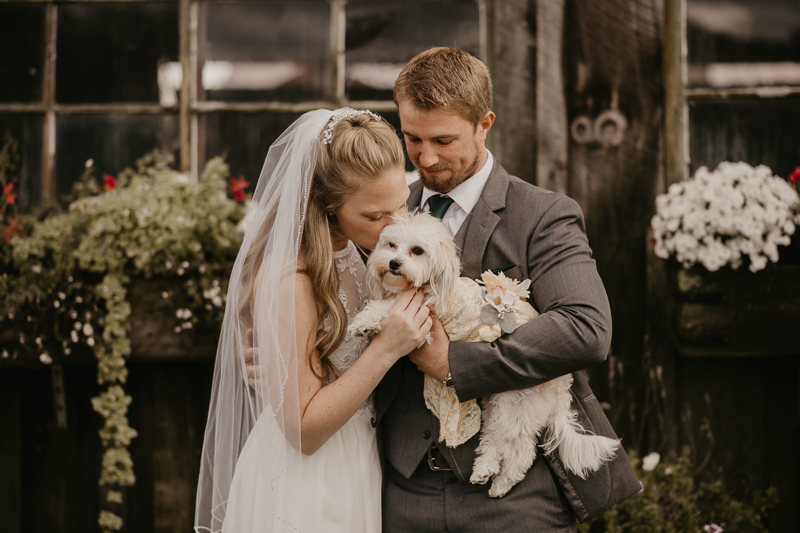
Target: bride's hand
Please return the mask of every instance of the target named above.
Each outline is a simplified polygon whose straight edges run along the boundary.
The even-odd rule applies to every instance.
[[[381,332],[372,338],[372,343],[380,346],[382,352],[389,356],[395,361],[404,356],[421,344],[431,328],[432,322],[429,308],[423,304],[425,297],[423,292],[415,289],[409,289],[397,298],[393,306],[381,323]]]

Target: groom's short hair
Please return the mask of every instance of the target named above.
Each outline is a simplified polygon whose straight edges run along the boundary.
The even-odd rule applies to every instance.
[[[436,47],[423,52],[411,59],[402,70],[395,83],[393,97],[396,105],[405,100],[409,100],[415,107],[428,111],[441,109],[453,112],[477,126],[484,115],[492,109],[493,99],[492,83],[487,67],[478,59],[462,50],[443,47]]]

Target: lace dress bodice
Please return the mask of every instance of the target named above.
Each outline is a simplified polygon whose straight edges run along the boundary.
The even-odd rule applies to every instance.
[[[366,268],[354,244],[350,241],[345,249],[334,253],[334,260],[339,279],[339,298],[346,311],[348,323],[361,311],[368,301],[365,283]],[[368,344],[368,339],[360,337],[353,337],[347,334],[339,348],[329,357],[339,376],[345,372],[361,355]],[[327,329],[331,327],[329,316],[319,327]],[[364,406],[371,405],[371,398]]]

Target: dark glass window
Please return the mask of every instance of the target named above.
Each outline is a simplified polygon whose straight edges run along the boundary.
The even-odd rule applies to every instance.
[[[56,100],[60,103],[160,102],[159,67],[179,60],[178,47],[178,3],[121,3],[117,4],[59,4],[58,22],[56,81]]]
[[[691,164],[689,172],[693,173],[697,168],[704,165],[713,170],[721,161],[743,161],[755,166],[761,164],[769,166],[776,175],[787,178],[800,163],[800,130],[797,126],[797,119],[800,115],[800,99],[788,98],[777,100],[738,100],[707,102],[691,102],[689,108],[689,125]]]
[[[202,118],[206,119],[206,129],[205,160],[221,155],[229,163],[231,176],[243,176],[251,184],[249,191],[253,190],[260,175],[269,147],[285,129],[298,119],[301,113],[250,113],[223,112],[210,114]]]
[[[476,56],[480,55],[479,30],[479,11],[476,1],[445,1],[407,2],[372,1],[366,2],[351,2],[346,5],[346,93],[350,100],[391,100],[394,81],[404,65],[417,54],[433,46],[443,46],[460,48]]]
[[[41,194],[43,133],[44,116],[39,114],[0,114],[0,145],[7,131],[19,142],[19,165],[15,174],[19,177],[17,205],[20,210],[24,212],[29,210],[40,202]]]
[[[796,0],[689,0],[687,6],[687,38],[688,44],[689,86],[724,87],[737,87],[783,85],[800,85],[800,3]]]
[[[134,164],[137,159],[156,148],[175,150],[177,145],[179,133],[178,117],[174,115],[117,115],[109,116],[87,115],[61,115],[57,120],[56,185],[57,195],[62,195],[70,192],[72,184],[79,179],[85,168],[85,162],[92,158],[101,177],[104,173],[115,175],[121,170]]]
[[[331,47],[330,24],[331,5],[327,2],[299,2],[205,2],[201,4],[201,25],[205,24],[204,38],[199,39],[198,63],[201,77],[198,86],[205,90],[205,99],[236,101],[294,101],[333,99],[333,55]]]
[[[45,48],[45,5],[17,4],[0,4],[0,102],[41,102],[43,98],[43,83]]]

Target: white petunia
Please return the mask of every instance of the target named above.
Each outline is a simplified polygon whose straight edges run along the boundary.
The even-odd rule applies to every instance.
[[[656,452],[652,452],[644,457],[642,460],[642,469],[646,471],[653,471],[660,462],[660,454]]]

